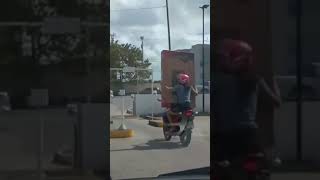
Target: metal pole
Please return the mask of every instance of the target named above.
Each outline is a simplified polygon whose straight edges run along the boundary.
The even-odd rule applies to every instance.
[[[210,6],[206,4],[206,5],[201,6],[200,8],[202,9],[203,13],[203,32],[202,47],[202,85],[203,83],[202,87],[203,99],[202,105],[203,103],[203,112],[205,112],[205,67],[204,52],[204,9]]]
[[[122,116],[122,125],[124,122],[124,96],[122,96],[122,108],[121,112]]]
[[[121,99],[122,97],[122,105],[121,112],[122,118],[120,128],[119,126],[118,130],[126,130],[127,129],[124,123],[125,120],[124,115],[124,95],[122,95]]]
[[[139,78],[138,70],[136,70],[137,83],[136,86],[136,93],[139,94],[138,86]]]
[[[296,34],[296,48],[297,46],[296,55],[296,67],[297,79],[296,77],[297,83],[297,108],[297,120],[296,129],[297,133],[296,136],[297,140],[296,149],[297,147],[296,157],[298,161],[302,161],[302,153],[303,155],[302,148],[302,99],[302,68],[301,70],[302,62],[301,43],[301,18],[302,4],[301,0],[297,0],[297,7],[296,5],[297,11]]]
[[[204,62],[205,64],[204,57],[204,8],[202,8],[203,12],[203,35],[202,50],[202,65],[203,63],[202,67],[203,71],[202,72],[203,86],[202,90],[203,96],[203,112],[205,112],[205,85],[204,87],[205,80],[205,75],[204,70],[205,72],[205,67]]]
[[[122,100],[121,98],[122,102],[122,106],[121,110],[122,120],[120,127],[117,129],[122,130],[126,130],[127,129],[124,123],[125,118],[124,117],[124,98],[125,92],[124,92],[120,93]],[[124,91],[123,84],[122,85],[122,90]],[[122,71],[121,76],[122,78],[123,73]]]
[[[142,35],[140,38],[142,42],[141,46],[142,54],[142,64],[144,61],[144,48],[143,50],[144,43],[143,42],[144,38]]]
[[[153,83],[153,70],[151,70],[151,74],[152,72],[151,76],[152,80],[151,84],[151,88],[152,100],[153,100],[152,103],[152,121],[154,118],[154,104],[153,91],[154,84]]]
[[[167,22],[168,34],[168,38],[169,50],[171,50],[171,45],[170,32],[170,28],[169,15],[168,0],[166,0],[166,6],[167,18]]]

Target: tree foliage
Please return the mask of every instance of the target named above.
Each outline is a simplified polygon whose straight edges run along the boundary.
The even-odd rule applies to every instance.
[[[119,41],[112,38],[110,44],[110,67],[113,68],[135,67],[140,68],[149,68],[151,64],[149,60],[150,59],[143,59],[142,61],[142,50],[131,44],[127,43],[119,43]],[[132,81],[137,79],[137,75],[140,80],[145,80],[150,78],[151,72],[145,71],[141,71],[137,73],[123,73],[122,76],[122,80],[127,81]],[[111,73],[111,78],[113,79],[117,79],[116,71]]]
[[[83,30],[81,34],[61,34],[53,35],[43,34],[41,31],[41,27],[18,27],[11,33],[5,30],[5,28],[0,29],[4,37],[10,37],[10,40],[2,40],[3,44],[11,45],[6,48],[11,50],[4,50],[0,55],[5,55],[6,58],[1,60],[1,63],[12,62],[12,58],[20,58],[19,54],[21,53],[21,40],[14,37],[20,37],[24,30],[28,31],[28,36],[33,36],[35,48],[34,54],[34,62],[42,64],[42,62],[46,64],[58,63],[64,60],[68,60],[73,58],[84,57],[88,56],[90,51],[96,50],[98,48],[92,42],[89,48],[88,42],[93,40],[89,38],[90,30],[82,29]],[[98,21],[102,19],[94,19],[98,17],[99,13],[92,13],[96,10],[105,6],[103,3],[97,4],[91,4],[87,1],[83,0],[70,0],[66,1],[54,0],[35,0],[25,1],[14,0],[3,2],[1,8],[0,15],[0,21],[20,21],[31,22],[35,21],[38,22],[43,20],[48,17],[75,17],[80,18],[83,20],[91,20]],[[14,11],[6,11],[9,9]],[[9,30],[13,29],[8,27]],[[91,51],[90,54],[94,54]]]

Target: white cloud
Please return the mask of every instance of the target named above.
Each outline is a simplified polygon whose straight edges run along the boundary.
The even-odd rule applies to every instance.
[[[166,8],[147,9],[137,10],[132,10],[114,11],[112,10],[130,9],[134,9],[150,7],[159,7],[165,5],[165,0],[111,0],[110,3],[111,14],[110,19],[111,27],[110,32],[116,34],[115,38],[124,43],[130,43],[140,48],[141,43],[140,36],[144,36],[144,57],[150,59],[153,64],[152,66],[156,71],[155,75],[156,80],[160,78],[160,65],[161,51],[167,49],[168,49],[168,41]],[[210,0],[199,0],[195,1],[191,0],[168,0],[169,6],[171,45],[172,50],[179,49],[186,49],[191,48],[192,45],[202,43],[202,11],[199,7],[205,4],[209,4]],[[210,8],[205,9],[205,33],[209,33],[205,35],[205,43],[209,43],[210,38]]]

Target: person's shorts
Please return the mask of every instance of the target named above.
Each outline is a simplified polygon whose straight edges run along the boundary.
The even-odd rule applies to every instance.
[[[191,107],[190,102],[187,102],[183,104],[176,104],[172,106],[171,111],[178,113],[179,112],[184,112],[184,111],[189,109]]]
[[[219,162],[217,161],[229,160],[231,161],[237,158],[245,156],[249,154],[253,154],[263,152],[262,147],[261,147],[256,128],[248,128],[246,129],[239,129],[231,132],[225,133],[218,133],[214,135],[214,141],[213,150],[214,154],[213,155],[214,161]]]

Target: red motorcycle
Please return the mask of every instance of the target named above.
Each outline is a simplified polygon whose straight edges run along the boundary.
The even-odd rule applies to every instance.
[[[163,118],[163,131],[165,139],[165,140],[170,141],[172,136],[178,136],[180,137],[180,141],[183,146],[187,146],[191,143],[192,129],[194,128],[194,124],[193,122],[194,118],[197,113],[192,110],[194,109],[190,108],[182,112],[177,113],[177,115],[173,115],[172,120],[172,124],[168,121],[167,114],[168,113],[164,113]]]

